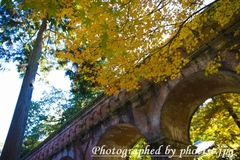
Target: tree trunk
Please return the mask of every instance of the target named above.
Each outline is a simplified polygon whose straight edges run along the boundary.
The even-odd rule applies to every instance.
[[[24,77],[20,92],[12,120],[4,146],[2,152],[1,156],[1,160],[19,160],[20,158],[21,151],[23,139],[27,121],[28,113],[31,101],[35,78],[37,72],[38,66],[38,62],[40,58],[41,54],[43,37],[43,33],[45,32],[47,23],[46,19],[44,19],[41,26],[39,31],[37,37],[29,62],[29,64]]]
[[[228,103],[226,106],[227,109],[230,115],[230,117],[231,115],[234,121],[240,130],[240,120],[238,116],[234,111],[231,104]]]

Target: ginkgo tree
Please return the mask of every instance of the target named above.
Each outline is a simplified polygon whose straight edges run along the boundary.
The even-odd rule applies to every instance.
[[[140,0],[111,0],[107,1],[97,0],[47,0],[43,1],[35,0],[14,1],[2,0],[1,5],[11,12],[12,15],[19,15],[24,13],[24,18],[16,22],[33,26],[33,28],[24,27],[29,31],[36,30],[38,34],[32,34],[31,38],[34,45],[25,44],[25,49],[29,49],[28,61],[26,72],[24,76],[23,83],[13,118],[3,150],[1,159],[6,160],[10,159],[14,160],[19,158],[22,141],[35,78],[37,71],[38,63],[44,61],[43,50],[50,53],[60,63],[65,63],[70,62],[78,64],[78,72],[88,81],[96,85],[96,89],[105,89],[107,94],[111,94],[123,89],[130,90],[139,88],[138,83],[142,78],[159,82],[171,78],[178,77],[182,68],[188,63],[188,56],[182,56],[182,51],[188,55],[190,55],[200,41],[209,36],[202,33],[202,27],[211,26],[211,22],[213,21],[223,26],[229,22],[234,15],[238,13],[240,6],[239,0],[219,0],[208,5],[204,5],[202,0],[158,0],[154,1]],[[203,10],[211,6],[207,12]]]

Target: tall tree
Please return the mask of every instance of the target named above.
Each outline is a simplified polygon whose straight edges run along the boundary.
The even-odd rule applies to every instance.
[[[1,160],[16,160],[20,158],[20,155],[23,139],[25,129],[27,120],[28,112],[30,106],[32,93],[34,85],[35,77],[37,72],[38,66],[38,62],[40,58],[42,49],[43,36],[45,29],[46,31],[47,20],[43,18],[42,23],[42,24],[38,33],[37,36],[33,51],[32,51],[25,75],[23,81],[18,100],[15,109],[11,124],[8,133],[2,152],[1,156]]]

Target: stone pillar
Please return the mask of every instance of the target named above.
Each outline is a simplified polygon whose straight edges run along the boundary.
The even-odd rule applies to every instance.
[[[150,144],[151,149],[158,151],[160,150],[160,155],[159,152],[154,152],[154,154],[150,156],[152,156],[152,160],[180,160],[178,159],[187,160],[191,160],[195,159],[196,156],[197,158],[196,151],[196,147],[190,144],[185,143],[167,139],[166,138],[162,138]]]
[[[159,152],[155,152],[154,154],[151,154],[152,160],[169,160],[168,154],[167,156],[165,153],[166,147],[163,140],[161,139],[162,140],[158,140],[150,144],[151,149],[153,150],[160,151],[160,155]]]

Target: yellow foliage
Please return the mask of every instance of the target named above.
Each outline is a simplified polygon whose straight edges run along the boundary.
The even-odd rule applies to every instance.
[[[236,0],[220,0],[214,4],[211,14],[200,13],[203,6],[203,0],[198,0],[194,1],[190,0],[145,1],[139,0],[110,0],[106,2],[99,0],[48,0],[44,1],[32,0],[25,0],[21,5],[22,9],[33,8],[32,19],[38,20],[43,17],[51,18],[55,19],[57,25],[64,23],[66,30],[58,31],[56,35],[55,43],[65,50],[57,52],[56,56],[59,60],[68,61],[79,64],[78,71],[89,75],[88,80],[95,82],[107,89],[107,93],[112,94],[122,88],[129,90],[138,88],[138,83],[141,78],[153,79],[157,82],[165,80],[167,78],[175,78],[180,76],[181,69],[187,64],[188,60],[178,49],[183,47],[185,54],[191,54],[202,39],[206,38],[211,33],[202,33],[202,27],[210,23],[208,19],[214,20],[223,26],[228,23],[231,19],[240,9],[240,3]],[[211,74],[216,72],[220,65],[220,61],[212,61],[207,68]],[[93,64],[90,68],[82,67],[85,63]],[[79,47],[82,48],[81,52],[78,51]]]
[[[210,61],[207,65],[205,75],[214,74],[218,72],[218,68],[221,67],[221,63],[220,62],[221,58],[215,58],[214,60]]]
[[[240,74],[240,64],[238,64],[236,68],[237,75],[238,74]]]
[[[234,153],[231,158],[236,158],[239,153],[240,145],[240,126],[238,120],[240,116],[239,102],[240,102],[240,94],[228,93],[230,94],[226,94],[218,95],[212,98],[206,103],[199,108],[193,116],[191,123],[190,131],[190,135],[192,142],[199,141],[214,141],[214,149],[219,151],[223,147],[229,150],[234,150]],[[212,159],[216,158],[216,154],[214,155],[208,154],[200,158],[201,159],[208,157],[208,159]]]

